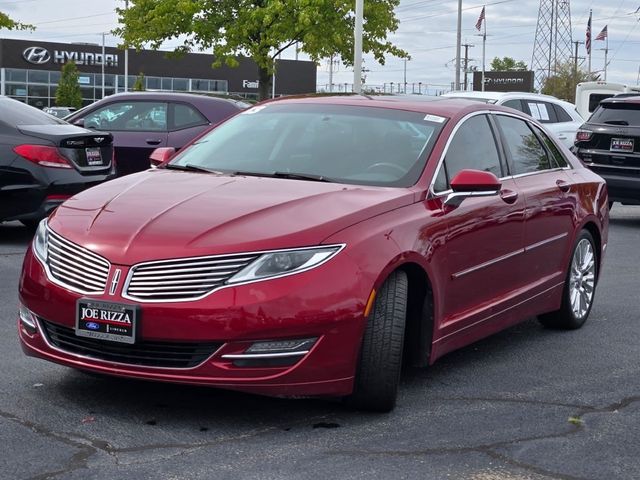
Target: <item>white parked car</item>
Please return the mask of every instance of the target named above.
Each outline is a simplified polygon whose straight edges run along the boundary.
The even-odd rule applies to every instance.
[[[513,108],[529,115],[545,125],[545,127],[567,146],[573,147],[576,133],[585,120],[580,115],[573,104],[558,99],[552,96],[522,92],[507,92],[458,91],[444,94],[445,97],[464,98],[486,102]]]

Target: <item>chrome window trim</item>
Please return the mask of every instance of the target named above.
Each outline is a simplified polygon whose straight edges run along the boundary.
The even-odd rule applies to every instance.
[[[443,163],[452,141],[459,128],[470,118],[477,115],[486,114],[497,116],[501,115],[515,118],[529,123],[533,123],[529,120],[518,115],[506,112],[491,110],[481,110],[483,111],[472,112],[461,119],[452,131],[440,157],[435,171],[430,183],[428,191],[431,197],[437,198],[452,192],[452,189],[438,192],[434,191],[434,185],[442,167]],[[551,169],[507,176],[498,178],[501,180],[505,180],[555,171],[560,170],[573,170],[570,160],[567,160],[567,166]],[[553,137],[542,128],[542,130],[556,146],[562,155],[562,149],[558,146]]]
[[[259,282],[277,279],[302,273],[321,266],[334,258],[346,247],[345,243],[338,244],[320,245],[296,248],[295,247],[272,250],[268,250],[249,252],[240,252],[236,253],[195,257],[188,257],[142,262],[134,265],[130,268],[124,283],[121,296],[126,299],[140,303],[180,303],[198,301],[214,293],[223,289]],[[264,278],[250,280],[229,284],[223,284],[197,297],[182,299],[159,299],[155,300],[149,299],[142,299],[127,295],[128,288],[136,268],[150,264],[173,262],[180,260],[192,260],[219,259],[231,256],[245,255],[246,256],[256,256],[256,260],[262,255],[266,254],[284,252],[318,249],[320,248],[338,248],[335,252],[319,263],[303,269]]]
[[[105,287],[101,290],[81,290],[55,278],[46,261],[44,261],[36,254],[33,255],[43,268],[45,272],[48,281],[69,291],[83,295],[100,295],[104,294],[111,270],[111,263],[105,258],[100,255],[85,248],[75,243],[70,241],[55,231],[47,224],[46,228],[48,232],[61,238],[75,247],[90,254],[98,257],[106,263],[108,267],[107,278],[105,282]],[[49,246],[47,243],[47,258]]]
[[[164,367],[139,365],[135,364],[118,362],[114,361],[109,361],[71,352],[61,349],[52,344],[47,337],[46,330],[42,325],[42,320],[36,315],[38,324],[38,328],[41,337],[48,347],[57,352],[80,359],[98,363],[105,366],[116,365],[131,368],[141,368],[155,370],[170,370],[187,371],[199,368],[205,363],[211,360],[228,342],[222,342],[219,348],[215,350],[212,354],[196,366],[183,368],[177,367]]]

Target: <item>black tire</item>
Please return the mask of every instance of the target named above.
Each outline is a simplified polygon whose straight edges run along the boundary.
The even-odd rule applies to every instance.
[[[361,348],[359,363],[357,369],[353,394],[346,399],[347,404],[357,409],[381,412],[388,412],[395,406],[401,370],[407,309],[408,281],[406,272],[396,271],[389,276],[378,293],[367,323]]]
[[[539,321],[547,328],[562,329],[578,329],[586,322],[592,307],[597,283],[598,273],[598,253],[595,242],[591,234],[586,230],[582,230],[578,237],[572,250],[572,254],[568,268],[564,286],[561,306],[559,310],[538,316]],[[582,241],[586,241],[590,246],[593,257],[593,271],[588,275],[593,277],[593,285],[591,291],[590,298],[583,312],[577,313],[572,302],[572,286],[575,285],[572,275],[574,263],[577,258],[579,245],[584,245]],[[579,277],[583,286],[587,280],[582,280],[588,276],[581,273]]]

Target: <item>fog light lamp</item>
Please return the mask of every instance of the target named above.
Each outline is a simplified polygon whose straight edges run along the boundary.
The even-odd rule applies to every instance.
[[[24,305],[20,304],[19,309],[19,317],[21,324],[25,331],[31,335],[35,334],[37,331],[37,322],[35,314],[25,307]]]
[[[317,337],[311,338],[286,340],[272,341],[262,341],[254,343],[244,352],[248,354],[262,354],[277,353],[308,352],[313,346],[317,340]]]

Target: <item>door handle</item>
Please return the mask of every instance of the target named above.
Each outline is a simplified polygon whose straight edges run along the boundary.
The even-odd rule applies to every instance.
[[[571,186],[568,182],[562,180],[558,180],[557,179],[556,184],[561,191],[563,192],[567,192],[570,190]]]
[[[146,139],[146,143],[150,145],[157,145],[161,143],[163,141],[160,139]]]
[[[506,189],[500,192],[500,196],[503,201],[508,204],[512,204],[516,202],[518,198],[518,192]]]

